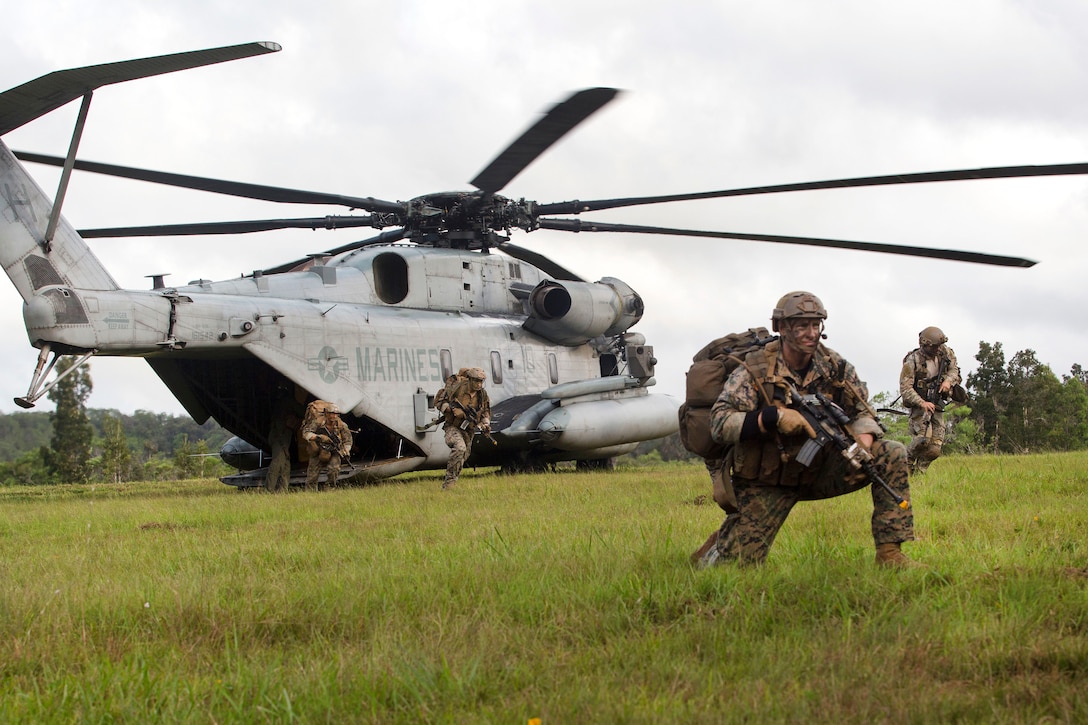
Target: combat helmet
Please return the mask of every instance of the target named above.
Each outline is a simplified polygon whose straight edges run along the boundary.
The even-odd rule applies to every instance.
[[[793,291],[781,297],[772,313],[772,330],[778,333],[780,321],[792,318],[806,318],[827,320],[827,312],[821,300],[812,293],[804,291]]]
[[[336,414],[338,415],[342,413],[341,409],[335,404],[330,402],[325,402],[322,413],[323,412],[326,414]]]
[[[919,332],[919,344],[923,346],[938,346],[946,343],[948,339],[941,329],[935,326],[930,326]]]
[[[483,369],[478,367],[474,367],[470,368],[467,368],[463,374],[470,379],[482,381],[486,381],[486,375]]]

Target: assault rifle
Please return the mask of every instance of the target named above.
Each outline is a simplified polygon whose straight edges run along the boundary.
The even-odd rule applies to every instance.
[[[801,395],[792,385],[790,391],[793,404],[815,431],[817,437],[807,440],[799,452],[796,460],[807,467],[819,451],[829,444],[839,451],[854,469],[863,472],[872,483],[880,486],[891,495],[900,509],[907,510],[911,504],[892,489],[879,473],[871,454],[857,442],[845,427],[850,419],[839,406],[822,394]]]
[[[465,406],[455,399],[450,402],[451,407],[457,408],[463,412],[465,416],[465,420],[460,427],[464,430],[468,430],[470,425],[476,431],[480,432],[494,445],[498,444],[491,435],[490,430],[482,429],[479,423],[479,412],[470,406]]]
[[[322,425],[317,429],[317,433],[326,437],[329,441],[317,440],[317,444],[322,450],[339,455],[342,442],[339,436],[331,429],[327,425]],[[350,451],[348,455],[343,457],[346,461],[349,467],[354,470],[356,466],[350,461]],[[353,433],[357,433],[360,431],[349,429],[348,430]]]
[[[932,403],[935,407],[935,412],[943,412],[950,399],[941,396],[940,386],[948,367],[950,360],[946,357],[942,357],[937,374],[928,384],[924,398],[928,402]]]

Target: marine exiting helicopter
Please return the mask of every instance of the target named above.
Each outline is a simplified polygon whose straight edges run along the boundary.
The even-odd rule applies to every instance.
[[[545,216],[666,202],[814,189],[971,179],[1088,173],[1086,164],[995,168],[875,177],[649,197],[549,203],[509,199],[497,193],[540,154],[617,94],[607,87],[580,91],[550,110],[471,181],[474,191],[436,193],[395,202],[165,173],[76,160],[91,93],[104,85],[279,51],[275,43],[253,43],[54,72],[0,94],[0,136],[76,99],[83,100],[67,157],[12,152],[0,142],[0,261],[23,299],[29,342],[41,352],[27,393],[15,402],[29,408],[57,382],[48,379],[59,356],[72,355],[80,365],[96,355],[143,357],[197,422],[211,418],[236,435],[220,453],[242,472],[223,481],[240,487],[263,484],[271,421],[290,397],[320,398],[335,403],[356,431],[348,480],[363,481],[445,466],[448,450],[434,426],[433,395],[458,367],[486,365],[494,441],[475,445],[470,463],[524,471],[564,460],[601,467],[642,442],[675,432],[679,400],[650,393],[656,360],[643,335],[629,331],[645,313],[641,296],[618,278],[586,281],[544,256],[510,243],[511,231],[623,232],[754,240],[844,248],[1008,266],[1031,267],[1031,260],[971,252],[848,241],[600,223]],[[98,237],[249,233],[276,228],[385,228],[370,238],[224,282],[198,281],[170,288],[157,276],[151,290],[123,290],[83,241]],[[59,213],[73,169],[237,196],[289,203],[327,204],[367,212],[363,215],[166,225],[76,231]],[[54,201],[40,189],[20,161],[52,164],[64,168]],[[292,444],[293,482],[301,483],[305,471]]]

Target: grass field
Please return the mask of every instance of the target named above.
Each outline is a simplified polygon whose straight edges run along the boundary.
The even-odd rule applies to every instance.
[[[687,556],[721,520],[702,466],[687,464],[591,473],[564,472],[509,477],[467,472],[456,489],[442,493],[438,475],[419,476],[371,487],[280,496],[234,490],[213,480],[158,484],[0,488],[0,714],[2,722],[365,722],[717,723],[1071,723],[1088,722],[1088,453],[1010,457],[941,458],[912,488],[919,541],[904,548],[927,569],[891,572],[874,566],[867,492],[797,507],[762,567],[692,570]]]

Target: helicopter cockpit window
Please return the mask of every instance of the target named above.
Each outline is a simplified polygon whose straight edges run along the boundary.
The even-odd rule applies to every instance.
[[[546,355],[550,381],[553,385],[558,384],[559,380],[559,374],[556,354],[548,352]]]
[[[503,379],[503,371],[501,355],[498,351],[491,351],[490,357],[492,380],[497,385],[502,383]]]
[[[447,380],[453,373],[452,355],[449,349],[439,349],[441,372],[443,381]]]
[[[408,294],[408,264],[401,255],[391,252],[386,252],[376,256],[372,263],[372,268],[376,292],[381,301],[387,304],[396,304],[404,300]]]

